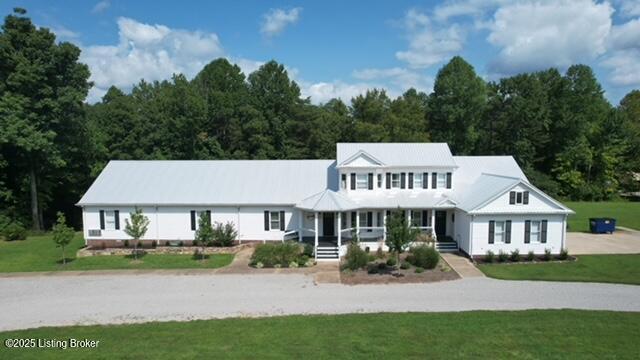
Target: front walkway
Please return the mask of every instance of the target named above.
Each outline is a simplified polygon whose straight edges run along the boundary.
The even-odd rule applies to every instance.
[[[448,263],[451,268],[455,271],[463,278],[484,277],[484,274],[478,269],[475,266],[469,259],[463,256],[459,255],[455,253],[441,253],[441,257]]]
[[[598,254],[631,254],[640,253],[640,231],[636,231],[631,229],[622,229],[618,228],[613,234],[596,234],[577,232],[567,232],[567,247],[571,255]]]
[[[338,284],[315,284],[311,277],[300,274],[281,275],[277,274],[250,274],[217,276],[203,275],[162,275],[146,274],[135,276],[118,275],[0,278],[0,331],[38,327],[84,324],[131,323],[137,322],[204,319],[229,317],[264,316],[296,314],[333,314],[352,313],[490,310],[559,309],[565,308],[595,310],[640,311],[640,286],[590,283],[526,281],[505,281],[486,278],[467,278],[451,281],[423,284],[365,285],[349,286]]]

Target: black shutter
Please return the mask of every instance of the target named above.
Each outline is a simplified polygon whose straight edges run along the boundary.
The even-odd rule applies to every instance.
[[[446,173],[446,187],[447,189],[451,189],[452,185],[452,174],[453,173],[450,172]]]
[[[196,230],[196,212],[195,210],[191,210],[190,213],[190,220],[191,230]]]
[[[207,210],[206,213],[209,220],[209,224],[211,225],[212,224],[212,220],[211,211],[209,210]]]
[[[351,183],[350,188],[351,190],[355,190],[356,188],[356,175],[355,173],[351,173],[350,176],[350,181]]]
[[[408,172],[408,187],[409,189],[413,189],[413,183],[414,173],[410,172],[409,174]]]
[[[114,212],[115,224],[115,229],[118,230],[120,229],[120,223],[119,214],[119,210],[115,210]]]
[[[264,211],[264,229],[265,231],[269,231],[270,227],[269,211]]]
[[[351,212],[351,222],[352,228],[355,228],[356,226],[357,216],[356,212]]]
[[[103,230],[105,229],[105,221],[104,210],[100,210],[99,214],[100,218],[100,229]]]
[[[280,211],[280,230],[283,231],[285,230],[285,211]]]
[[[525,223],[525,234],[524,243],[526,244],[530,243],[531,222],[530,220],[526,220]]]
[[[386,173],[386,189],[390,189],[391,187],[391,173]]]
[[[547,220],[542,220],[541,225],[541,243],[546,243],[547,241]]]
[[[428,173],[426,172],[422,174],[422,185],[423,189],[428,189]]]
[[[432,189],[437,189],[437,174],[438,173],[434,172],[432,174]]]
[[[386,215],[388,218],[391,214],[391,211],[389,210],[386,211]]]
[[[372,227],[373,225],[373,213],[371,212],[367,212],[367,227]],[[372,232],[372,229],[369,229],[366,231],[371,232]]]
[[[347,179],[346,174],[341,174],[341,181],[342,179],[341,187],[345,188],[345,189],[347,188],[347,184],[346,183]]]
[[[401,173],[401,182],[400,187],[401,189],[405,189],[406,183],[406,173],[402,172],[404,173]]]
[[[529,202],[529,191],[524,191],[523,196],[523,204],[528,204]]]
[[[516,192],[516,202],[517,204],[521,204],[522,202],[522,192]]]
[[[369,173],[368,176],[368,188],[369,190],[373,190],[373,173]]]
[[[509,244],[511,241],[511,220],[507,220],[505,223],[505,243]]]
[[[430,226],[428,224],[429,221],[428,210],[423,210],[422,213],[422,226],[424,227],[426,227]]]
[[[515,204],[516,197],[516,193],[515,191],[511,191],[509,195],[509,204]]]
[[[493,244],[494,243],[495,225],[495,221],[491,220],[490,222],[489,220],[489,227],[488,242],[489,244]]]

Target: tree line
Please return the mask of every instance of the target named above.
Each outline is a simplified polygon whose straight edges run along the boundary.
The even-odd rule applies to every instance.
[[[79,225],[79,210],[74,205],[110,159],[272,159],[335,158],[335,142],[448,142],[455,155],[513,155],[532,183],[556,197],[579,200],[605,200],[639,188],[633,174],[640,173],[640,91],[632,90],[616,107],[610,104],[591,68],[585,65],[573,65],[563,73],[555,69],[517,75],[487,82],[461,57],[454,57],[438,71],[431,95],[411,89],[394,99],[382,89],[373,89],[354,97],[348,104],[336,98],[318,106],[302,96],[300,88],[288,75],[284,66],[272,60],[247,76],[234,64],[225,59],[214,59],[191,80],[178,73],[169,80],[137,83],[128,94],[115,87],[109,89],[99,103],[84,104],[90,86],[88,66],[79,62],[80,48],[66,42],[58,42],[48,29],[35,27],[22,9],[17,9],[6,17],[0,35],[0,222],[18,221],[34,229],[46,228],[55,220],[57,211],[63,211],[74,225]]]

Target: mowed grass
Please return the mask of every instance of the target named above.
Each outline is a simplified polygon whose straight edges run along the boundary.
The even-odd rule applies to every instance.
[[[135,262],[133,258],[122,256],[102,256],[75,258],[76,251],[84,245],[84,241],[78,232],[66,250],[67,265],[61,265],[62,256],[61,249],[56,247],[50,235],[30,236],[25,240],[11,242],[0,240],[0,272],[64,271],[77,270],[141,269],[180,269],[203,268],[216,268],[228,265],[233,259],[233,254],[222,254],[210,255],[208,259],[202,261],[194,259],[192,255],[145,255]]]
[[[45,328],[0,333],[2,340],[11,338],[66,339],[70,338],[100,340],[97,349],[9,349],[0,346],[0,359],[84,359],[88,358],[173,359],[217,359],[221,358],[244,359],[443,359],[470,358],[513,359],[568,359],[636,358],[640,352],[638,333],[640,326],[640,313],[566,310],[535,310],[510,312],[409,313],[360,314],[311,316],[292,316],[252,319],[244,318],[184,322],[153,323],[128,325]]]
[[[568,217],[568,231],[577,232],[584,232],[589,231],[589,218],[596,217],[611,217],[616,219],[618,226],[628,227],[633,229],[640,230],[640,202],[565,202],[563,203],[577,213]]]
[[[477,267],[486,275],[493,278],[509,280],[534,280],[557,281],[598,282],[631,284],[640,285],[640,254],[631,254],[629,255],[581,255],[577,257],[577,261],[558,263],[498,264],[484,264]]]

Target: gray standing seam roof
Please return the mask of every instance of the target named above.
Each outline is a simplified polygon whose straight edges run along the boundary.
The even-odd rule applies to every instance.
[[[444,167],[455,167],[456,164],[447,143],[337,143],[337,166],[343,166],[345,162],[361,151],[366,153],[388,166],[400,167],[407,166]]]

